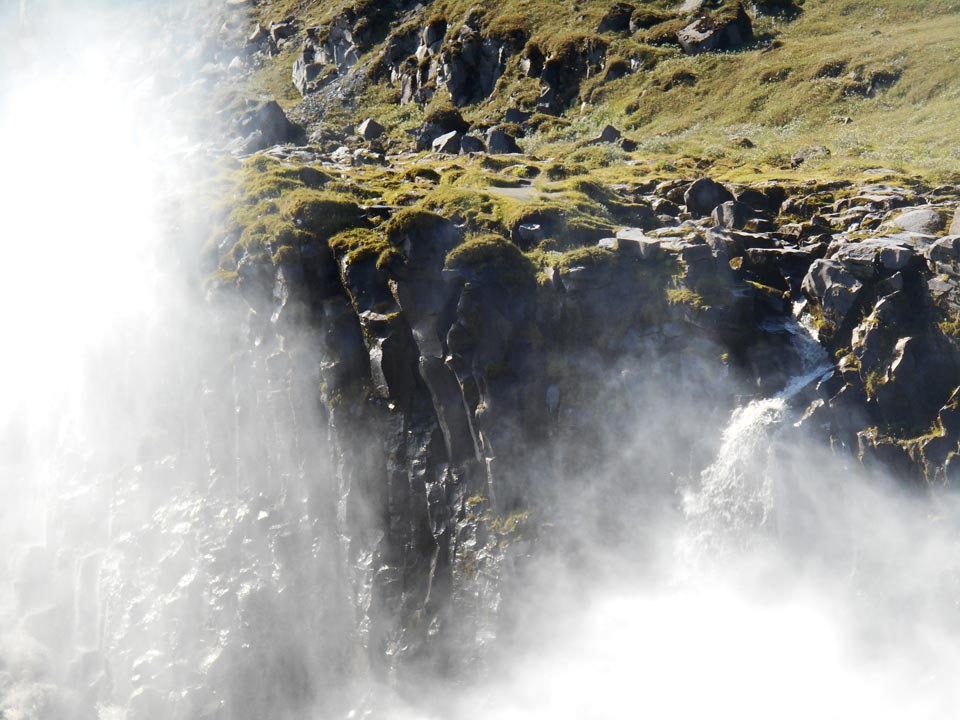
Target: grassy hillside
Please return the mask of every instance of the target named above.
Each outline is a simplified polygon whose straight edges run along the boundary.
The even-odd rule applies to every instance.
[[[807,0],[792,14],[763,13],[749,5],[756,40],[739,50],[687,56],[675,44],[659,44],[689,18],[675,18],[677,2],[633,2],[638,9],[663,14],[665,23],[636,33],[604,33],[599,39],[606,47],[606,63],[633,60],[640,70],[607,82],[602,73],[584,80],[578,98],[557,118],[546,119],[520,143],[524,149],[542,158],[563,156],[610,122],[639,144],[635,156],[669,173],[708,167],[719,177],[747,181],[769,177],[850,176],[881,168],[902,176],[920,174],[931,180],[956,181],[960,175],[960,3],[955,0]],[[484,6],[485,34],[517,32],[523,41],[538,45],[548,55],[580,36],[594,36],[611,0],[505,0]],[[387,125],[395,142],[407,140],[405,131],[419,126],[430,106],[400,105],[400,88],[379,79],[362,83],[344,101],[310,119],[337,129],[371,115]],[[248,21],[266,25],[293,16],[302,28],[325,24],[348,8],[383,14],[392,4],[353,0],[279,0],[259,3],[248,10]],[[531,107],[539,92],[539,81],[522,75],[517,51],[488,99],[461,109],[467,121],[484,124],[497,123],[508,106]],[[275,97],[293,114],[302,100],[290,81],[290,68],[300,46],[295,38],[233,89],[244,94]],[[420,15],[402,10],[382,21],[359,67],[368,68],[382,48],[382,40],[404,23],[445,19],[451,39],[475,4],[472,0],[436,0]],[[832,153],[792,168],[792,154],[820,144]],[[444,102],[442,90],[431,104]]]

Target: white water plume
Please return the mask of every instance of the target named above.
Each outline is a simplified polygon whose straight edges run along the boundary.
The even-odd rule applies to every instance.
[[[683,458],[687,448],[656,428],[702,424],[703,433],[722,432],[716,455],[677,508],[609,501],[594,524],[638,529],[613,546],[575,528],[579,565],[558,548],[528,562],[528,585],[513,589],[514,622],[503,626],[490,666],[456,683],[427,674],[388,693],[372,680],[364,637],[375,617],[369,610],[374,542],[342,533],[346,503],[321,457],[328,440],[308,401],[297,405],[280,391],[279,348],[265,342],[246,376],[228,356],[236,348],[211,334],[171,278],[157,217],[158,177],[177,177],[166,140],[152,131],[165,120],[142,112],[149,85],[131,81],[107,41],[90,42],[67,63],[25,64],[0,90],[6,261],[0,297],[7,343],[0,368],[0,487],[6,503],[0,517],[0,716],[4,720],[126,720],[365,717],[494,719],[727,718],[946,719],[960,707],[959,508],[951,495],[918,498],[856,471],[799,433],[781,442],[793,399],[822,373],[822,350],[795,328],[801,368],[781,392],[738,408],[723,429],[709,427],[693,400],[669,402],[670,386],[649,403],[637,402],[637,447],[620,448],[625,458]],[[641,495],[648,478],[617,466],[630,481],[615,484]],[[652,551],[640,539],[648,526],[663,532]],[[592,515],[594,508],[575,503],[566,516]],[[719,548],[724,562],[703,564]]]
[[[721,446],[716,458],[701,474],[698,487],[686,489],[683,497],[684,511],[692,527],[697,529],[687,551],[697,553],[709,548],[716,552],[730,545],[735,550],[756,540],[758,533],[767,527],[776,508],[776,479],[770,459],[776,433],[790,412],[790,402],[796,395],[818,379],[831,367],[824,351],[815,338],[811,328],[789,320],[781,329],[790,333],[793,346],[800,361],[799,373],[789,379],[783,389],[771,397],[756,399],[734,411],[729,423],[722,433]]]

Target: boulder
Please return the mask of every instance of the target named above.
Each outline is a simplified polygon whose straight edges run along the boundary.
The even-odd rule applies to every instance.
[[[915,208],[904,212],[900,214],[889,223],[895,227],[908,232],[912,232],[920,234],[935,235],[941,232],[946,226],[945,217],[937,210],[933,208]]]
[[[932,263],[950,264],[955,263],[960,259],[960,236],[950,235],[937,240],[925,249],[925,254]]]
[[[459,154],[461,149],[461,141],[462,135],[456,130],[444,134],[435,139],[432,144],[433,151],[448,154]]]
[[[504,122],[507,123],[517,124],[521,125],[526,122],[531,118],[532,114],[514,107],[507,110],[504,115]]]
[[[356,134],[364,140],[369,142],[377,139],[385,132],[385,128],[379,123],[371,118],[368,118],[360,123],[356,130]]]
[[[252,153],[279,144],[304,142],[305,134],[303,129],[289,120],[279,104],[272,100],[260,103],[243,114],[238,123],[238,128],[241,134],[246,138],[243,145],[243,151]]]
[[[710,51],[734,49],[753,39],[752,25],[749,16],[740,4],[735,13],[716,16],[704,15],[677,32],[677,39],[686,54],[695,55]]]
[[[461,153],[465,154],[474,153],[482,153],[486,151],[486,147],[484,143],[481,139],[470,135],[462,136],[461,143]]]
[[[592,139],[588,144],[594,145],[599,144],[607,144],[616,142],[621,139],[622,133],[617,129],[611,125],[607,125],[596,138]]]
[[[292,21],[288,20],[272,23],[269,32],[271,38],[276,45],[279,45],[281,41],[293,36],[296,32],[296,27]]]
[[[830,258],[840,263],[843,267],[860,280],[869,280],[876,277],[880,268],[890,271],[902,270],[914,256],[913,248],[893,238],[877,238],[856,242],[846,243],[834,247]]]
[[[749,220],[753,217],[753,213],[750,207],[743,203],[736,201],[727,201],[715,207],[711,215],[713,222],[716,227],[720,227],[736,229],[743,229]]]
[[[825,321],[835,329],[840,327],[853,307],[864,285],[840,263],[835,260],[819,259],[813,262],[802,284],[802,289],[809,299],[817,304],[822,310]]]
[[[653,260],[660,256],[661,240],[649,237],[639,228],[628,228],[616,232],[617,250],[622,253],[637,256],[644,260]]]
[[[960,235],[960,207],[958,207],[954,215],[949,231],[949,235]]]
[[[505,154],[520,153],[521,151],[514,138],[501,128],[495,127],[488,130],[486,137],[486,142],[489,152],[497,154]]]
[[[748,206],[758,213],[765,214],[776,214],[787,197],[787,191],[783,185],[774,183],[746,188],[737,193],[736,200]]]
[[[423,151],[432,148],[434,140],[453,131],[457,131],[462,135],[466,133],[469,127],[458,111],[448,112],[444,111],[430,115],[425,123],[415,130],[411,131],[415,138],[416,151]]]
[[[701,178],[693,183],[684,193],[683,198],[689,212],[698,217],[705,217],[710,215],[716,207],[725,202],[734,200],[734,196],[722,185],[708,178]]]

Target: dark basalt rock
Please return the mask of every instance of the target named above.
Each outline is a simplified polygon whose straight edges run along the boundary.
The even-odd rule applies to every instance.
[[[501,127],[493,127],[488,130],[486,137],[487,148],[489,152],[497,154],[505,154],[520,153],[521,151],[514,137]]]
[[[630,31],[630,26],[631,18],[636,9],[633,5],[623,2],[618,2],[613,5],[601,21],[597,29],[599,33],[611,32],[618,33],[624,33]]]
[[[738,5],[736,13],[732,15],[704,15],[685,27],[677,33],[678,40],[685,53],[693,55],[716,50],[730,50],[752,41],[753,33],[751,20],[742,5]]]
[[[458,131],[451,131],[436,138],[432,143],[432,147],[433,151],[448,154],[460,154],[462,137]]]
[[[356,131],[357,135],[367,142],[372,141],[377,139],[382,136],[386,129],[379,123],[371,118],[367,118],[358,125]]]
[[[863,287],[862,283],[839,262],[835,260],[819,259],[813,262],[803,282],[803,291],[811,301],[816,303],[822,310],[824,322],[836,331],[847,322],[849,313],[853,308]]]
[[[880,215],[930,202],[927,194],[895,190],[768,184],[732,189],[705,178],[617,185],[606,188],[622,207],[635,206],[677,215],[667,227],[613,227],[539,267],[520,251],[558,237],[547,215],[526,218],[512,228],[513,238],[477,235],[443,217],[413,208],[376,207],[386,221],[372,228],[378,243],[370,256],[333,250],[319,237],[277,262],[244,256],[236,266],[250,333],[258,337],[314,323],[319,366],[338,484],[363,494],[370,515],[351,520],[375,537],[371,586],[378,616],[429,620],[432,636],[416,623],[372,622],[370,637],[400,643],[405,649],[380,661],[391,667],[413,666],[417,655],[451,628],[450,615],[472,549],[462,543],[472,503],[480,496],[494,508],[524,507],[553,490],[533,482],[548,461],[556,476],[585,471],[602,460],[603,437],[620,401],[629,397],[631,367],[655,374],[664,357],[671,373],[699,362],[714,370],[721,355],[754,393],[776,394],[801,368],[790,329],[794,312],[815,324],[828,368],[790,401],[802,424],[852,461],[885,468],[912,482],[940,482],[960,475],[960,404],[956,398],[960,345],[952,325],[960,309],[960,237],[846,230],[822,219],[826,211],[852,211],[852,198],[887,206]],[[295,364],[281,353],[264,365],[279,384]],[[809,219],[787,224],[775,214],[784,205]],[[720,417],[729,416],[728,399],[709,401]],[[759,217],[774,226],[771,231],[744,230]],[[223,465],[231,465],[229,449],[217,449]],[[459,135],[460,151],[469,151],[469,135]],[[697,218],[682,214],[678,200]]]
[[[461,143],[461,152],[465,154],[486,152],[487,148],[483,141],[471,135],[462,136]]]
[[[689,212],[699,217],[705,217],[710,215],[714,209],[723,203],[734,200],[733,194],[722,185],[708,178],[701,178],[693,183],[683,194],[683,198]]]
[[[715,226],[736,229],[743,229],[754,215],[752,208],[745,204],[737,201],[727,201],[715,207],[711,214],[711,217]]]
[[[272,100],[261,103],[242,115],[237,124],[239,132],[246,137],[243,143],[243,151],[250,153],[256,152],[278,144],[291,143],[302,143],[305,139],[305,134],[302,128],[290,121],[278,103]]]

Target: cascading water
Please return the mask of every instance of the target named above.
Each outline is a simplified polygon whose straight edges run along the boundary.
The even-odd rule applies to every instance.
[[[689,549],[695,552],[710,550],[717,552],[742,550],[758,539],[758,532],[768,529],[776,512],[776,478],[770,455],[774,451],[777,432],[790,414],[792,400],[832,367],[812,328],[791,318],[773,330],[790,333],[792,345],[799,359],[797,374],[788,379],[782,390],[770,397],[756,399],[734,410],[729,423],[723,431],[720,448],[714,461],[700,474],[698,487],[686,489],[683,495],[683,506],[691,535]]]

